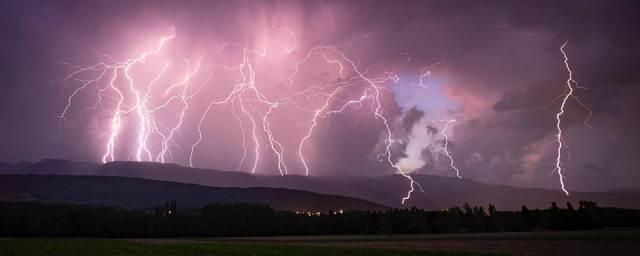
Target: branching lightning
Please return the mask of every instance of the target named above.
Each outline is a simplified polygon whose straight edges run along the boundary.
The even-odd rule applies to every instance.
[[[562,118],[566,111],[566,107],[567,103],[570,98],[574,99],[579,105],[587,111],[588,115],[584,123],[589,127],[591,127],[588,123],[591,117],[592,112],[578,97],[574,95],[575,88],[584,88],[578,86],[576,81],[573,78],[573,72],[569,63],[569,58],[565,51],[565,48],[568,42],[566,42],[560,47],[560,51],[563,57],[563,61],[568,75],[567,79],[565,83],[566,87],[562,95],[556,98],[556,100],[561,100],[559,111],[555,114],[556,122],[556,134],[555,134],[557,145],[554,171],[558,174],[560,184],[563,192],[569,197],[570,194],[565,185],[565,177],[563,173],[562,154],[562,149],[568,146],[564,143],[562,125]]]
[[[388,85],[398,83],[400,79],[396,73],[386,71],[377,76],[371,76],[369,69],[361,68],[359,64],[338,48],[330,45],[321,45],[310,48],[301,59],[288,69],[289,96],[275,97],[266,93],[259,75],[259,64],[273,54],[283,54],[288,58],[295,58],[297,40],[294,33],[286,29],[271,31],[275,34],[285,32],[291,43],[282,48],[272,47],[268,35],[263,49],[254,49],[242,44],[231,42],[224,43],[216,48],[216,53],[239,51],[242,59],[233,65],[211,62],[203,56],[194,61],[185,60],[186,70],[180,71],[183,75],[173,83],[168,70],[182,65],[166,62],[159,67],[146,67],[154,72],[148,83],[136,70],[151,65],[148,60],[158,56],[176,36],[175,31],[159,40],[156,47],[124,60],[119,60],[100,54],[106,61],[87,67],[68,65],[72,71],[64,78],[66,87],[74,82],[78,85],[69,95],[63,110],[57,117],[64,120],[68,115],[76,98],[82,91],[95,87],[98,91],[98,106],[109,114],[109,123],[103,148],[102,161],[106,163],[120,158],[116,151],[129,145],[132,149],[129,155],[133,160],[162,162],[173,161],[172,147],[176,146],[176,136],[188,120],[187,115],[196,112],[194,127],[197,134],[189,147],[187,159],[188,166],[194,166],[199,145],[205,140],[205,122],[213,110],[229,106],[238,125],[242,140],[242,154],[237,166],[238,171],[244,169],[256,174],[266,151],[272,153],[279,175],[288,175],[292,169],[287,163],[286,156],[294,152],[304,175],[310,175],[311,168],[305,156],[305,149],[321,121],[348,109],[368,106],[374,119],[380,121],[384,131],[383,148],[379,158],[409,182],[409,189],[402,199],[403,205],[417,188],[422,192],[422,186],[392,160],[392,147],[395,137],[388,118],[383,109],[383,91]],[[309,114],[310,120],[297,144],[297,150],[288,150],[274,131],[273,118],[285,105]],[[338,81],[311,85],[302,90],[296,90],[295,81],[301,68],[314,59],[322,61],[340,75]],[[220,97],[209,99],[198,114],[191,100],[200,94],[202,88],[209,86],[216,70],[233,73],[237,78],[229,91]],[[447,122],[441,134],[445,137],[445,151],[457,176],[461,178],[460,173],[447,149],[448,139],[446,131],[452,120]],[[136,134],[133,146],[120,138],[125,131]],[[424,87],[423,80],[430,76],[430,67],[420,70],[420,87]],[[211,66],[210,74],[199,88],[192,84],[200,81],[206,69]],[[167,121],[159,114],[164,111],[171,111],[175,120]],[[320,104],[307,103],[311,98]],[[564,100],[572,96],[568,93]]]
[[[445,154],[449,160],[449,164],[452,169],[456,171],[456,177],[460,178],[461,180],[462,176],[460,174],[460,170],[455,166],[453,157],[452,156],[448,149],[449,143],[449,138],[447,134],[447,130],[449,129],[450,124],[451,124],[457,121],[454,119],[450,120],[443,120],[445,123],[444,127],[441,131],[441,134],[444,138],[444,143],[443,150]]]

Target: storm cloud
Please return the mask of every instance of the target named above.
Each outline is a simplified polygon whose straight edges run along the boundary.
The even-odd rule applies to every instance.
[[[385,85],[382,106],[394,129],[393,160],[411,159],[411,170],[424,174],[454,176],[442,154],[441,120],[458,120],[449,128],[450,150],[464,177],[488,183],[533,187],[558,188],[557,176],[553,174],[555,115],[559,105],[553,100],[563,92],[567,74],[559,48],[565,42],[575,79],[582,88],[575,92],[592,111],[590,127],[583,125],[588,113],[573,100],[569,102],[563,125],[570,154],[565,165],[569,190],[604,190],[639,186],[640,172],[636,172],[640,122],[638,118],[640,87],[640,36],[632,32],[640,21],[638,1],[227,1],[3,1],[0,5],[0,87],[0,160],[16,161],[52,158],[99,161],[103,148],[95,145],[106,119],[85,111],[76,110],[63,122],[54,119],[65,106],[68,93],[56,79],[69,73],[64,63],[89,65],[99,60],[94,50],[120,58],[127,58],[135,48],[151,42],[170,27],[175,28],[178,42],[169,54],[188,58],[203,47],[230,41],[260,45],[259,37],[267,30],[285,27],[296,33],[297,45],[293,55],[300,57],[315,45],[335,45],[375,75],[392,69],[400,79]],[[385,139],[383,125],[362,104],[321,121],[306,147],[313,175],[380,175],[393,173],[393,169],[379,161],[380,144]],[[205,121],[205,139],[196,156],[200,167],[234,170],[242,153],[237,126],[220,122],[232,118],[227,109],[218,111]],[[310,118],[292,112],[274,115],[275,135],[283,137],[283,144],[295,146]],[[298,74],[296,84],[306,85],[342,79],[334,67],[309,66]],[[186,125],[176,140],[173,162],[187,163],[186,153],[196,134],[195,125]],[[262,73],[275,95],[286,88],[288,69]],[[285,157],[296,174],[302,173],[294,148]],[[268,155],[260,173],[275,174],[272,156]],[[79,97],[77,105],[91,105],[96,97],[86,93]],[[421,86],[417,85],[426,67],[430,67],[428,80]],[[202,111],[204,103],[194,105],[194,112]],[[193,124],[199,116],[185,117]]]

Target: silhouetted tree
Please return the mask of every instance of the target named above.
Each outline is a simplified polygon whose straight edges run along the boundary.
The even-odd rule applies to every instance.
[[[581,201],[577,210],[569,203],[565,209],[560,209],[554,202],[549,209],[537,210],[529,210],[526,206],[522,206],[521,211],[498,211],[493,205],[489,205],[487,214],[482,206],[472,207],[466,203],[463,208],[455,207],[440,211],[426,211],[415,207],[408,209],[393,209],[379,212],[361,211],[347,211],[340,214],[322,214],[318,216],[284,211],[274,211],[270,206],[246,204],[209,204],[199,209],[177,209],[177,201],[168,202],[149,209],[138,210],[104,206],[44,204],[20,202],[0,202],[0,237],[31,236],[133,237],[231,236],[304,235],[422,233],[519,231],[535,229],[567,230],[590,229],[604,227],[640,227],[640,210],[598,207],[595,202]]]

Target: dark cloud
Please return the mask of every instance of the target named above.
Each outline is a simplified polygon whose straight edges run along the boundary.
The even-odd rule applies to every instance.
[[[586,163],[585,165],[584,163],[584,168],[590,171],[594,171],[598,172],[602,174],[607,173],[608,171],[607,169],[599,166],[593,163]]]
[[[424,116],[424,112],[421,111],[414,107],[413,107],[406,113],[402,120],[404,130],[410,130],[416,122],[417,122]]]
[[[563,92],[566,73],[559,50],[561,44],[568,40],[567,50],[577,83],[587,88],[575,92],[593,111],[591,123],[595,131],[582,125],[587,115],[574,100],[570,102],[564,122],[571,158],[566,161],[569,189],[584,190],[639,186],[640,175],[635,169],[640,138],[637,134],[640,124],[637,114],[640,92],[640,34],[633,32],[640,19],[637,1],[401,1],[206,1],[3,1],[0,5],[0,85],[3,91],[0,96],[0,160],[16,161],[61,158],[96,161],[100,153],[94,144],[95,137],[85,132],[98,122],[92,115],[80,115],[61,124],[50,122],[64,104],[60,85],[50,82],[67,71],[57,61],[85,64],[97,61],[90,48],[125,56],[135,38],[154,33],[173,24],[183,35],[182,48],[189,49],[199,42],[225,39],[241,41],[252,33],[246,24],[264,15],[269,20],[288,15],[297,15],[294,23],[300,27],[300,45],[341,44],[354,40],[356,47],[349,48],[348,54],[356,57],[362,66],[378,65],[381,70],[403,67],[403,78],[434,62],[443,62],[431,73],[443,81],[442,87],[450,102],[446,114],[458,120],[451,129],[452,152],[465,177],[491,183],[557,188],[557,176],[550,175],[553,156],[556,102],[551,101]],[[382,125],[371,115],[354,108],[341,115],[335,115],[322,122],[314,134],[312,165],[318,174],[377,175],[392,172],[389,168],[378,162],[376,149],[382,138]],[[435,114],[416,110],[402,111],[405,105],[436,102],[438,98],[398,99],[384,95],[385,116],[402,124],[405,133],[422,118],[435,119]],[[212,143],[207,151],[218,153],[203,160],[207,167],[232,168],[220,163],[234,156],[237,145]],[[447,171],[435,171],[433,154],[423,153],[422,157],[427,163],[419,172],[443,174]],[[305,77],[312,81],[332,80],[331,73],[322,71]],[[399,144],[394,152],[400,157],[406,144]],[[184,140],[190,139],[193,131],[183,131]],[[440,131],[433,126],[428,131],[432,136]],[[432,152],[431,145],[425,145],[425,152]],[[95,100],[87,96],[83,102]]]
[[[438,129],[434,127],[429,125],[428,127],[427,125],[427,133],[431,136],[435,136],[439,131]]]

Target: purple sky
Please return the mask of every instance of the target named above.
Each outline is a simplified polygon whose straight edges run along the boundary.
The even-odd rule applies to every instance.
[[[161,38],[175,32],[175,38],[156,56],[135,70],[136,79],[150,81],[166,61],[172,61],[163,86],[177,82],[201,59],[203,66],[192,82],[203,89],[189,100],[190,107],[176,136],[169,144],[171,162],[188,165],[190,148],[197,138],[198,123],[210,100],[224,96],[238,79],[240,73],[216,69],[216,65],[239,66],[242,61],[241,51],[232,47],[217,51],[225,42],[235,42],[253,49],[268,49],[269,54],[255,62],[256,84],[270,99],[286,97],[290,87],[297,91],[321,84],[338,83],[353,77],[355,70],[339,71],[337,64],[326,61],[342,58],[335,54],[317,55],[303,63],[291,81],[291,70],[317,45],[334,46],[370,77],[380,77],[390,71],[398,80],[381,82],[381,108],[393,131],[392,160],[409,172],[454,176],[443,151],[443,120],[457,119],[449,129],[449,149],[464,177],[488,183],[532,187],[558,188],[558,178],[553,172],[555,153],[555,116],[560,104],[548,104],[564,91],[567,74],[559,48],[565,42],[575,81],[583,88],[575,92],[592,111],[591,129],[582,124],[588,114],[574,100],[569,101],[562,125],[569,150],[563,152],[566,180],[569,190],[598,190],[639,187],[640,173],[636,170],[640,123],[636,111],[640,109],[639,90],[640,38],[634,30],[640,22],[635,1],[239,1],[1,1],[0,6],[0,87],[0,161],[37,161],[46,157],[101,162],[113,111],[113,98],[94,110],[99,88],[108,84],[108,78],[76,96],[64,122],[54,118],[64,110],[69,95],[81,84],[77,81],[66,84],[60,80],[74,71],[62,63],[86,67],[107,59],[96,52],[121,60],[155,47]],[[321,119],[303,148],[313,175],[385,175],[395,171],[378,159],[386,141],[384,125],[372,115],[373,104],[367,102],[347,108],[344,112]],[[240,127],[229,105],[216,108],[202,120],[202,139],[193,156],[194,166],[235,171],[243,153]],[[283,144],[283,159],[292,174],[304,174],[296,148],[312,122],[313,113],[284,104],[270,116],[273,136]],[[136,120],[132,116],[122,129],[115,159],[122,160],[135,158]],[[270,152],[264,134],[259,134],[262,157],[255,173],[278,175],[276,156]],[[361,94],[366,83],[357,80],[329,104],[334,107]],[[321,108],[325,94],[295,101],[306,108]],[[179,105],[171,105],[157,116],[168,123],[175,123]],[[245,137],[249,149],[240,171],[249,171],[254,159],[250,137]],[[161,150],[157,140],[150,139],[152,151]],[[266,107],[258,105],[253,113],[265,113]],[[243,119],[245,129],[250,120]]]

